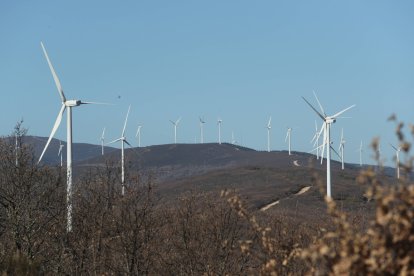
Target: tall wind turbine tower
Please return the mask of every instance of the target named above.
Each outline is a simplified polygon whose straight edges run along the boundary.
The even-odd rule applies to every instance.
[[[330,166],[331,156],[331,146],[330,131],[333,123],[335,123],[337,118],[343,113],[348,110],[354,107],[356,105],[353,105],[331,116],[326,115],[321,104],[314,91],[314,95],[317,101],[321,111],[321,113],[315,108],[303,97],[302,98],[323,121],[323,124],[321,128],[320,133],[323,131],[323,138],[322,147],[321,162],[323,158],[325,146],[326,144],[327,148],[327,197],[331,199],[331,170]]]
[[[170,120],[170,121],[173,125],[174,129],[174,144],[177,144],[177,127],[181,119],[181,117],[179,118],[175,121]]]
[[[341,133],[341,137],[340,142],[339,149],[341,160],[342,170],[344,170],[344,146],[346,141],[344,139],[343,133],[343,129],[342,127]]]
[[[101,154],[104,155],[104,143],[105,137],[104,139],[105,133],[106,126],[105,128],[104,126],[103,131],[100,139],[101,141]]]
[[[362,157],[363,147],[363,143],[361,139],[360,146],[360,147],[358,151],[359,151],[359,155],[360,167],[362,167]]]
[[[199,116],[200,128],[200,143],[203,144],[204,142],[203,126],[206,122],[200,117]]]
[[[64,111],[67,110],[67,195],[66,199],[67,203],[67,232],[70,232],[72,229],[72,108],[75,107],[86,104],[100,104],[95,102],[87,102],[79,100],[67,100],[65,96],[59,79],[49,58],[45,48],[42,42],[40,43],[49,66],[51,72],[62,102],[61,108],[59,112],[56,120],[48,140],[39,159],[38,164],[42,159],[42,158],[61,122],[63,115]]]
[[[130,106],[129,106],[127,114],[125,120],[123,128],[121,135],[121,137],[110,142],[108,144],[114,143],[120,141],[121,141],[121,179],[122,191],[122,195],[126,194],[125,193],[125,161],[124,148],[124,144],[126,144],[132,147],[130,143],[127,140],[125,136],[125,132],[128,118],[130,110]]]
[[[396,163],[397,175],[397,179],[401,178],[400,177],[400,165],[399,152],[401,151],[401,147],[396,148],[394,145],[390,144],[391,147],[395,150],[396,154]]]
[[[221,127],[222,121],[219,117],[217,121],[218,129],[218,142],[221,146]]]
[[[60,156],[60,165],[62,168],[63,164],[63,156],[62,152],[63,154],[63,149],[64,145],[62,144],[60,140],[59,141],[59,147],[58,156]]]
[[[285,141],[285,142],[288,141],[288,150],[290,156],[291,154],[291,136],[292,128],[289,127],[287,130]]]
[[[141,147],[141,131],[142,125],[138,125],[137,131],[136,133],[136,137],[138,140],[138,147]]]

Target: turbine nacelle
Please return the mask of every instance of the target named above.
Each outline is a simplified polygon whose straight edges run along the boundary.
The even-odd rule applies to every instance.
[[[336,118],[328,117],[326,117],[325,120],[325,122],[331,124],[336,122]]]
[[[64,102],[64,105],[67,107],[73,107],[78,106],[82,104],[81,100],[68,100]]]

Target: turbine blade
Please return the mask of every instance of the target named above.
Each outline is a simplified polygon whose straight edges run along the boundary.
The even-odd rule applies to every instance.
[[[175,124],[175,122],[171,120],[169,120],[174,126]]]
[[[178,125],[182,118],[180,117],[176,122],[177,126]]]
[[[323,108],[315,92],[316,91],[313,91],[314,97],[315,97],[322,112],[325,118],[327,116],[326,113],[325,113]]]
[[[285,141],[286,142],[289,134],[289,130],[286,134]]]
[[[104,127],[103,130],[101,137],[102,141],[104,138],[104,136],[106,127]]]
[[[337,151],[331,146],[330,147],[333,151],[338,157],[340,160],[341,158]]]
[[[270,116],[268,123],[268,127],[270,127],[271,123],[271,119],[272,119]]]
[[[129,106],[128,110],[124,124],[124,125],[122,133],[122,137],[124,137],[126,127],[129,114],[130,110],[130,107],[132,106]]]
[[[390,145],[394,150],[398,151],[398,149],[390,143]]]
[[[97,102],[85,101],[81,101],[80,105],[81,104],[92,104],[107,105],[115,105],[113,104],[107,103]]]
[[[57,118],[53,127],[51,133],[45,146],[38,161],[39,164],[44,154],[49,145],[51,140],[54,136],[54,135],[60,124],[66,107],[63,103],[62,106],[58,114]]]
[[[336,118],[341,114],[350,109],[356,106],[355,104],[353,105],[352,105],[347,108],[346,108],[343,110],[339,112],[332,116],[329,117]]]
[[[116,139],[110,142],[106,143],[106,145],[108,145],[116,142],[122,140],[122,138],[117,138],[119,139]]]
[[[321,161],[321,165],[322,163],[325,150],[325,145],[327,142],[326,124],[325,122],[323,125],[323,139],[322,146]]]
[[[41,41],[41,46],[43,50],[44,54],[46,58],[51,72],[55,82],[57,88],[61,98],[62,102],[62,103],[66,101],[65,95],[64,94],[63,89],[60,82],[58,77],[51,62],[49,58],[46,50],[42,42]]]
[[[124,140],[125,143],[132,148],[132,145],[126,140]]]
[[[325,121],[325,117],[312,106],[304,97],[302,97],[305,102],[312,108],[323,121]]]

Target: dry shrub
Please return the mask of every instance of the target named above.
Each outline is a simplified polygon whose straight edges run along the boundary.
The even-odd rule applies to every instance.
[[[246,254],[251,255],[260,263],[260,274],[265,275],[305,274],[312,275],[414,275],[414,186],[411,181],[413,157],[408,157],[411,144],[404,139],[403,124],[396,122],[396,133],[402,150],[405,154],[405,162],[401,162],[400,166],[403,170],[402,178],[396,183],[388,183],[385,178],[380,175],[380,171],[375,171],[371,168],[361,171],[356,182],[369,186],[366,193],[367,200],[375,202],[375,217],[368,223],[368,227],[362,228],[352,220],[348,214],[340,210],[331,198],[325,198],[327,209],[333,223],[334,228],[323,233],[319,232],[314,234],[312,243],[308,246],[297,243],[285,248],[280,244],[271,227],[261,226],[253,215],[244,208],[242,202],[238,196],[227,192],[223,193],[232,208],[237,211],[239,215],[247,220],[258,237],[258,241],[246,240],[241,242],[241,251]],[[378,152],[379,141],[375,139],[372,144],[377,164],[382,164]],[[305,262],[304,270],[298,270],[298,263],[298,258]],[[414,127],[411,125],[411,132],[414,138]],[[396,117],[392,115],[391,120],[396,121]],[[317,181],[322,181],[319,177]]]

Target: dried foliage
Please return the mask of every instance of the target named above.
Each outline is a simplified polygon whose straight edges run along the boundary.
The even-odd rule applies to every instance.
[[[120,275],[298,275],[396,275],[412,275],[414,270],[414,186],[411,180],[413,158],[409,155],[412,144],[405,140],[404,127],[394,115],[389,118],[396,126],[396,133],[405,158],[400,165],[403,173],[399,181],[389,183],[376,168],[368,168],[360,173],[356,181],[367,188],[365,198],[368,204],[375,204],[375,213],[372,220],[342,211],[333,200],[325,198],[329,218],[312,219],[301,221],[287,214],[261,212],[246,205],[236,191],[223,191],[220,197],[213,193],[187,192],[173,202],[164,202],[155,193],[154,180],[150,177],[144,178],[137,172],[127,171],[127,195],[121,196],[120,172],[117,164],[106,163],[106,167],[93,169],[75,181],[73,201],[73,232],[66,233],[65,171],[58,167],[39,167],[33,159],[33,151],[23,142],[26,132],[19,123],[11,136],[0,141],[0,274],[5,275],[71,274]],[[372,146],[379,165],[378,140],[374,140]],[[321,177],[313,176],[314,187],[322,186]],[[409,129],[414,139],[414,126]]]

